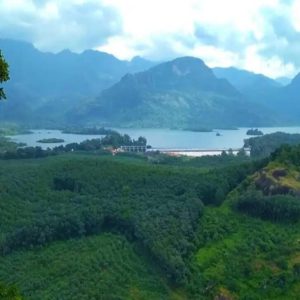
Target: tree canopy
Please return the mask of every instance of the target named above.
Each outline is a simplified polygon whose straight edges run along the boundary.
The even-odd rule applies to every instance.
[[[0,51],[0,83],[4,82],[8,80],[9,80],[9,74],[8,65],[3,56],[1,50]],[[6,96],[4,92],[4,90],[1,86],[0,91],[0,100],[2,99],[6,99]]]

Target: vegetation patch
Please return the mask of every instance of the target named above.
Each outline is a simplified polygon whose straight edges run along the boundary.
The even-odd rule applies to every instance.
[[[153,267],[151,262],[135,249],[134,244],[127,241],[123,236],[112,234],[102,234],[102,235],[54,243],[48,247],[24,252],[21,251],[4,258],[0,258],[0,278],[6,282],[16,284],[20,289],[25,299],[62,299],[66,300],[101,299],[169,299],[171,292],[165,281],[161,278],[161,274]]]
[[[54,138],[49,138],[47,139],[43,139],[36,141],[39,143],[62,143],[66,141],[64,139]]]

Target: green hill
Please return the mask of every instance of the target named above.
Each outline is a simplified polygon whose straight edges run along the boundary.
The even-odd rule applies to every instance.
[[[5,87],[9,101],[0,103],[0,115],[1,119],[21,123],[25,123],[34,126],[56,125],[64,121],[64,113],[84,99],[97,96],[104,89],[109,87],[117,81],[128,72],[136,72],[145,70],[154,65],[155,63],[137,57],[129,61],[120,60],[110,54],[103,52],[91,50],[87,50],[79,54],[67,50],[54,54],[55,53],[42,52],[37,49],[30,43],[8,39],[0,39],[0,48],[9,64],[10,76],[10,80],[5,85]]]
[[[270,100],[270,96],[275,94],[281,89],[282,85],[276,81],[263,75],[231,67],[229,68],[217,68],[219,67],[213,69],[214,74],[219,78],[224,78],[228,80],[231,84],[251,101],[258,103],[263,103],[267,105],[271,106],[272,101]]]
[[[0,259],[1,266],[0,277],[8,282],[13,281],[22,291],[25,299],[96,299],[169,299],[173,293],[169,288],[165,281],[153,266],[144,257],[134,249],[133,244],[120,235],[104,233],[100,235],[54,243],[48,247],[13,254],[4,259]],[[14,268],[18,270],[17,274],[13,273]]]
[[[273,123],[272,114],[268,114],[257,104],[250,103],[227,81],[223,79],[217,79],[211,70],[199,59],[191,57],[183,57],[154,67],[147,71],[132,75],[128,74],[110,88],[103,91],[98,99],[90,102],[83,106],[78,107],[77,111],[72,111],[69,116],[72,122],[79,120],[84,123],[118,126],[153,127],[201,128],[206,127],[210,128],[219,127],[265,125]]]
[[[272,154],[271,158],[259,162],[228,156],[228,160],[222,157],[222,167],[218,167],[219,157],[184,160],[175,158],[161,161],[152,157],[118,155],[114,157],[75,153],[37,159],[1,161],[0,180],[1,199],[0,204],[0,281],[9,286],[16,286],[25,299],[246,299],[297,299],[300,289],[300,263],[299,259],[300,213],[300,150],[299,146],[285,146]]]

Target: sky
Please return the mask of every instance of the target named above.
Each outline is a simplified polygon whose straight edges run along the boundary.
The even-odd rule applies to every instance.
[[[182,56],[193,56],[201,58],[210,67],[227,67],[232,66],[267,75],[273,78],[282,77],[294,77],[300,70],[300,0],[138,0],[0,0],[0,37],[28,41],[42,51],[58,52],[67,49],[77,52],[81,52],[87,49],[94,49],[110,53],[122,59],[130,59],[135,56],[141,56],[150,60],[163,61]]]

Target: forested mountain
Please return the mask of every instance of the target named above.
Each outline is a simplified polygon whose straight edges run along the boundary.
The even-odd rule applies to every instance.
[[[55,54],[41,52],[28,43],[0,38],[0,48],[10,66],[10,81],[4,85],[9,101],[0,102],[0,119],[19,122],[34,126],[46,126],[51,127],[66,123],[129,126],[187,128],[246,126],[258,126],[299,124],[300,108],[297,96],[300,89],[299,75],[288,85],[283,87],[276,81],[261,75],[233,68],[216,68],[212,71],[200,59],[189,57],[182,57],[166,63],[157,64],[136,56],[130,61],[122,61],[109,54],[97,51],[87,50],[80,54],[73,53],[68,50]]]
[[[119,82],[108,89],[104,90],[98,98],[84,107],[80,106],[77,113],[73,111],[70,120],[79,119],[84,122],[99,123],[113,125],[118,125],[152,127],[198,127],[237,126],[267,125],[272,123],[272,116],[267,114],[260,106],[249,103],[242,94],[225,79],[217,79],[210,68],[206,66],[202,60],[191,57],[183,57],[156,66],[147,71],[124,76]]]
[[[213,71],[215,75],[219,78],[224,78],[228,80],[233,86],[243,94],[250,100],[259,103],[263,103],[268,104],[267,100],[271,102],[270,95],[275,94],[282,85],[278,82],[261,74],[252,73],[251,71],[242,70],[232,67],[228,68],[214,68]]]
[[[300,74],[299,74],[291,81],[292,82],[278,91],[278,92],[274,98],[275,99],[274,104],[273,103],[275,109],[285,115],[287,115],[292,119],[294,124],[299,124],[300,112],[300,97],[299,99],[300,91]]]
[[[259,103],[277,115],[280,124],[283,125],[299,124],[300,112],[300,104],[299,100],[300,86],[300,73],[292,80],[290,82],[285,79],[285,85],[281,84],[277,81],[260,74],[255,74],[247,71],[234,68],[214,68],[214,72],[218,78],[225,78],[245,96],[245,98],[253,102]]]
[[[96,96],[105,88],[109,87],[116,82],[127,73],[141,71],[146,69],[155,64],[142,58],[135,57],[132,61],[123,61],[118,59],[112,55],[99,51],[87,50],[80,54],[73,53],[68,50],[63,51],[57,54],[41,52],[28,43],[24,42],[5,39],[0,39],[0,47],[10,67],[10,75],[11,79],[6,85],[7,97],[11,100],[1,104],[0,109],[0,117],[3,119],[8,119],[16,121],[34,122],[49,119],[54,122],[62,119],[65,111],[77,103],[82,99]]]

